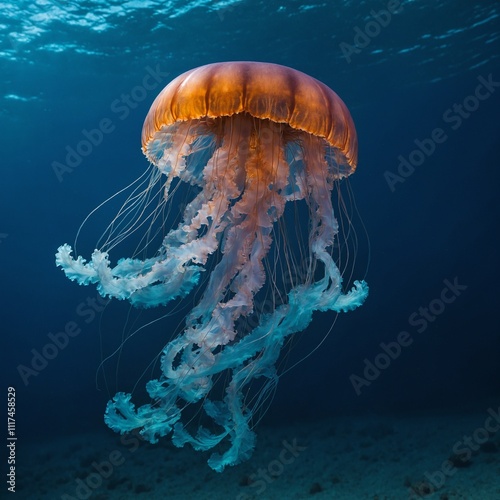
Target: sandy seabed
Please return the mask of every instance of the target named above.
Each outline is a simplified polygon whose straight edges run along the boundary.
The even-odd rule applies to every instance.
[[[42,439],[24,445],[17,473],[16,493],[18,498],[67,500],[89,498],[96,500],[115,499],[199,499],[238,500],[347,499],[396,500],[424,498],[431,500],[500,500],[500,432],[492,433],[484,430],[485,424],[495,422],[493,417],[487,422],[488,417],[499,410],[490,409],[481,414],[455,415],[430,415],[414,417],[338,417],[277,427],[260,425],[257,429],[257,445],[251,460],[234,467],[229,467],[222,473],[213,472],[206,463],[210,453],[198,453],[187,447],[178,450],[166,440],[156,446],[130,436],[123,439],[103,427],[103,433],[64,436],[48,441]]]

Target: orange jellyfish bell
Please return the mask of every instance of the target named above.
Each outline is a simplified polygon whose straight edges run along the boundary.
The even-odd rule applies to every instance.
[[[357,137],[354,124],[346,106],[337,94],[323,83],[301,72],[285,66],[270,63],[252,62],[226,62],[205,65],[186,72],[177,77],[162,90],[153,103],[145,120],[142,133],[142,144],[144,153],[154,164],[154,159],[147,148],[157,132],[163,127],[179,122],[200,119],[206,117],[213,119],[245,113],[257,119],[268,119],[273,122],[287,124],[293,129],[299,130],[324,139],[332,147],[338,149],[350,167],[346,174],[354,172],[357,162]]]
[[[357,138],[353,121],[343,101],[326,85],[298,71],[274,64],[251,62],[227,62],[198,67],[177,77],[161,91],[148,112],[142,131],[142,149],[154,167],[150,183],[144,191],[134,191],[111,226],[104,245],[93,252],[91,262],[72,257],[69,245],[60,246],[56,259],[69,278],[84,284],[95,283],[102,296],[123,299],[142,307],[162,306],[190,295],[189,311],[163,350],[157,377],[145,385],[152,402],[136,408],[129,393],[118,392],[106,408],[105,420],[109,427],[121,433],[139,430],[143,437],[153,443],[170,433],[176,447],[189,443],[197,450],[217,449],[207,462],[216,472],[250,458],[255,444],[254,427],[267,408],[279,378],[278,363],[281,348],[291,335],[307,328],[315,311],[347,312],[361,305],[369,291],[365,281],[354,281],[350,290],[343,292],[342,283],[349,251],[341,254],[351,221],[344,221],[340,234],[332,203],[332,192],[337,182],[355,171],[357,159]],[[153,216],[146,215],[146,248],[132,258],[123,258],[111,267],[108,250],[144,225],[132,219],[131,227],[119,220],[142,215],[150,205],[150,186],[161,179],[165,195]],[[151,253],[147,234],[162,234],[162,244]],[[155,221],[165,221],[157,233],[151,227]],[[190,404],[197,405],[196,414],[186,410]],[[209,425],[198,423],[203,416]]]

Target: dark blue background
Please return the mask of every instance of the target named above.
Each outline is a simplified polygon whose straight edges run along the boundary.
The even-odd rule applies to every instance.
[[[473,93],[481,76],[500,82],[499,45],[500,23],[498,2],[443,1],[402,3],[403,9],[348,64],[339,44],[353,42],[356,28],[363,30],[370,18],[370,9],[385,9],[387,2],[334,2],[303,8],[300,2],[244,1],[218,11],[210,4],[173,17],[156,7],[132,10],[125,16],[109,15],[105,31],[67,24],[66,20],[30,21],[37,8],[23,3],[2,15],[10,33],[29,33],[29,26],[43,26],[43,33],[18,43],[7,36],[2,37],[0,104],[2,135],[2,181],[0,185],[0,218],[2,282],[2,381],[18,390],[18,431],[27,437],[100,428],[108,393],[100,380],[98,391],[94,380],[101,360],[100,342],[117,342],[128,310],[123,304],[111,304],[102,318],[86,323],[76,308],[96,291],[70,282],[54,264],[55,250],[64,242],[72,243],[79,225],[95,206],[140,175],[147,165],[139,147],[142,122],[156,93],[179,73],[211,61],[254,60],[285,64],[314,76],[334,89],[348,105],[356,124],[360,146],[358,171],[349,180],[371,244],[371,260],[367,277],[371,294],[362,309],[340,316],[331,334],[316,352],[283,377],[267,418],[272,422],[353,411],[382,413],[482,409],[498,402],[500,383],[500,330],[498,326],[498,233],[499,229],[500,87],[455,131],[443,121],[443,112]],[[136,337],[121,362],[120,389],[128,389],[168,337],[168,321]],[[372,360],[380,351],[379,343],[393,341],[401,330],[409,331],[415,341],[358,398],[348,378],[354,373],[361,376],[365,357]],[[103,118],[110,118],[116,128],[81,164],[59,182],[51,165],[64,160],[66,146],[74,147],[82,138],[82,129],[94,129]],[[25,387],[16,368],[31,364],[31,349],[40,350],[68,321],[77,321],[83,331]],[[397,172],[399,154],[406,158],[415,147],[414,140],[428,138],[436,127],[444,128],[449,138],[392,193],[383,172]],[[440,296],[445,278],[468,287],[421,335],[408,323],[409,315]],[[122,120],[111,110],[112,102],[141,83],[148,69],[158,66],[169,75]],[[319,314],[301,340],[296,359],[314,349],[329,328],[335,316]],[[100,10],[94,2],[67,3],[72,20]],[[89,257],[95,239],[81,239],[79,251]],[[363,270],[368,257],[365,244],[358,256]]]

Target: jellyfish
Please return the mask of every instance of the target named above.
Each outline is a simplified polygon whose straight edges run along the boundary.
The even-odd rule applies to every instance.
[[[169,206],[181,214],[175,226],[167,227],[159,249],[144,258],[123,258],[113,265],[105,248],[95,249],[89,262],[81,257],[73,258],[70,245],[59,246],[55,261],[69,278],[83,285],[96,284],[101,296],[126,300],[138,307],[163,306],[191,295],[197,298],[183,320],[181,332],[170,339],[161,352],[160,375],[145,385],[152,402],[136,407],[130,394],[118,392],[106,407],[105,423],[119,433],[138,431],[152,444],[168,434],[178,448],[188,443],[196,450],[213,450],[207,464],[217,472],[248,459],[255,446],[254,416],[278,381],[277,364],[283,345],[290,336],[307,328],[315,311],[347,312],[360,306],[369,294],[365,280],[354,281],[350,290],[343,291],[341,274],[332,250],[340,234],[332,203],[334,185],[355,171],[357,163],[357,135],[349,111],[337,94],[321,82],[301,72],[276,64],[252,62],[224,62],[197,67],[175,78],[158,95],[147,114],[142,131],[142,150],[162,183],[165,204],[174,204],[173,192],[185,184],[191,197],[184,206]],[[194,420],[186,409],[197,403],[210,425],[192,426]],[[283,220],[300,205],[307,215],[308,221]],[[258,311],[257,298],[272,293],[272,307]],[[242,328],[244,318],[253,318],[252,328]],[[302,266],[299,278],[290,271]],[[248,388],[258,380],[257,391]]]

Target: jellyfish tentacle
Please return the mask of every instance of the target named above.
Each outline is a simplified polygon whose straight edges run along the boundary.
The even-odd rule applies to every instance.
[[[163,367],[168,378],[183,380],[187,374],[199,373],[206,363],[213,362],[209,352],[233,341],[236,335],[235,321],[241,316],[251,313],[254,307],[253,296],[265,283],[265,274],[262,262],[266,256],[272,243],[271,231],[274,223],[283,214],[284,202],[277,203],[277,191],[285,185],[288,169],[284,167],[284,151],[279,147],[279,153],[270,154],[262,145],[256,144],[254,148],[250,148],[245,166],[246,176],[245,189],[241,197],[232,207],[230,211],[232,222],[228,229],[224,242],[224,250],[220,261],[212,272],[203,297],[187,319],[187,326],[183,342],[173,342],[165,349]],[[281,142],[280,131],[276,130],[274,140],[277,145]],[[174,368],[174,361],[182,351],[182,362]],[[257,206],[260,214],[254,214]],[[228,292],[233,295],[227,298]]]
[[[153,141],[148,145],[147,153],[161,172],[166,175],[165,195],[167,196],[172,181],[176,177],[193,185],[203,186],[203,169],[197,168],[195,163],[191,161],[191,169],[186,159],[199,152],[202,147],[212,149],[215,145],[215,139],[208,122],[200,120],[177,122],[158,131]]]
[[[262,262],[269,250],[272,240],[271,235],[273,224],[283,214],[284,202],[278,203],[279,192],[287,182],[287,170],[284,166],[284,153],[265,155],[257,146],[255,151],[250,151],[246,161],[247,180],[244,193],[231,209],[231,219],[233,223],[227,233],[222,258],[213,272],[203,298],[191,316],[184,334],[165,347],[162,363],[163,374],[156,387],[163,386],[161,399],[173,391],[186,401],[193,402],[205,396],[211,388],[210,378],[226,368],[214,366],[220,357],[210,352],[216,348],[227,345],[236,335],[234,324],[237,318],[253,310],[253,297],[266,280]],[[192,438],[178,421],[176,425],[175,440],[177,444],[188,441],[196,447],[212,447],[214,441],[219,441],[229,434],[233,443],[231,449],[218,459],[224,463],[234,462],[237,456],[246,456],[253,448],[253,438],[249,428],[250,415],[243,415],[239,402],[242,397],[242,388],[264,368],[269,371],[267,363],[259,364],[251,362],[246,371],[236,371],[224,402],[220,402],[220,408],[226,408],[224,414],[226,431],[219,436],[207,437],[206,432]],[[208,415],[215,415],[211,403],[205,403]],[[229,287],[234,296],[223,301]],[[274,142],[280,143],[280,132],[276,131]],[[259,214],[252,213],[255,206],[259,206]],[[175,364],[175,359],[181,353],[181,361]],[[267,172],[263,179],[262,169]],[[270,378],[277,377],[274,371]],[[275,352],[280,352],[277,344]],[[201,310],[205,313],[197,315]]]
[[[158,251],[151,259],[122,259],[112,266],[107,252],[141,226],[128,224],[137,213],[141,219],[150,202],[151,189],[130,197],[109,228],[110,236],[104,246],[94,251],[90,261],[72,257],[69,245],[60,247],[55,260],[69,278],[83,284],[95,283],[100,295],[129,300],[134,305],[152,307],[188,295],[200,280],[201,273],[209,269],[208,277],[200,286],[201,298],[184,320],[184,329],[162,349],[159,376],[145,385],[152,402],[136,408],[127,393],[117,393],[106,408],[105,421],[114,430],[123,433],[137,429],[152,443],[170,433],[175,446],[191,445],[198,450],[209,450],[224,442],[226,450],[212,454],[208,462],[216,472],[249,458],[256,440],[252,429],[278,382],[277,360],[286,338],[310,325],[314,311],[348,311],[361,305],[369,292],[365,281],[355,281],[351,290],[344,294],[333,246],[339,231],[330,196],[335,182],[356,170],[357,138],[349,112],[338,96],[323,84],[289,68],[261,63],[238,62],[204,66],[180,76],[163,90],[153,104],[143,127],[143,152],[165,177],[163,199],[149,222],[148,232],[140,244],[150,248],[153,224],[163,215],[168,223],[182,193],[182,183],[190,186],[191,201],[179,213],[181,219],[170,225]],[[287,240],[287,223],[280,224],[287,203],[302,200],[309,208],[309,236],[297,229],[298,242]],[[208,419],[212,427],[196,426],[183,410],[195,402]],[[277,273],[281,266],[291,277],[299,261],[306,266],[306,276],[288,283]],[[265,280],[271,281],[271,311],[255,310],[259,294],[268,298]],[[237,330],[244,319],[258,317],[258,324],[249,331]]]
[[[366,284],[357,282],[348,294],[342,295],[340,273],[329,251],[338,232],[337,222],[332,216],[331,192],[336,172],[321,153],[323,144],[304,135],[301,154],[296,157],[306,168],[290,173],[283,147],[264,148],[258,142],[245,153],[245,189],[235,194],[236,176],[231,176],[224,143],[218,150],[217,160],[206,167],[205,180],[224,179],[230,183],[235,202],[227,205],[231,198],[224,182],[217,182],[217,192],[224,193],[225,225],[221,259],[212,272],[203,296],[186,321],[186,330],[164,348],[161,365],[162,376],[147,387],[150,395],[163,402],[168,401],[167,414],[176,416],[175,425],[171,425],[172,417],[166,421],[157,420],[157,435],[173,431],[173,441],[178,447],[188,443],[198,450],[206,450],[227,439],[231,445],[223,454],[214,453],[209,460],[210,467],[220,471],[245,459],[253,449],[255,437],[250,425],[253,414],[251,409],[244,409],[243,399],[244,389],[259,377],[267,378],[267,387],[275,386],[278,377],[275,366],[281,347],[288,336],[307,327],[315,310],[349,310],[361,304],[368,293]],[[262,316],[259,325],[244,338],[236,339],[236,319],[253,311],[255,295],[265,281],[263,261],[271,246],[273,225],[282,215],[291,189],[290,183],[301,184],[295,196],[306,197],[310,206],[311,225],[310,254],[324,265],[324,276],[311,284],[294,286],[288,293],[288,302],[277,307],[272,313]],[[192,403],[202,400],[205,413],[224,429],[217,435],[202,427],[193,436],[177,416],[180,400]],[[232,374],[222,401],[214,401],[209,398],[214,376],[228,370]],[[201,216],[192,218],[190,227],[182,226],[185,231],[196,233],[203,223],[210,225],[208,208]],[[269,143],[282,144],[279,128],[269,135]],[[222,177],[212,175],[214,171],[227,174]],[[259,397],[254,405],[258,407],[263,403]],[[152,427],[142,428],[148,436]],[[137,419],[131,418],[131,425],[137,425]],[[179,251],[185,251],[186,244],[179,246]],[[191,239],[191,245],[203,239]]]

